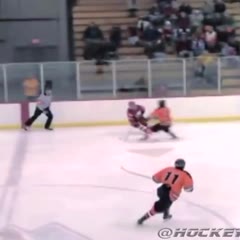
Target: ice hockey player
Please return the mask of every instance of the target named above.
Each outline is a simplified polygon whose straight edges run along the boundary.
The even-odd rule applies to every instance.
[[[131,126],[135,128],[137,128],[144,132],[146,135],[149,131],[149,129],[147,125],[147,121],[145,117],[144,118],[145,108],[142,106],[137,104],[133,101],[130,101],[128,104],[127,114],[128,120]]]
[[[154,110],[152,114],[148,117],[148,121],[153,119],[158,121],[160,122],[150,127],[151,132],[155,133],[153,132],[163,131],[167,133],[174,139],[178,138],[177,137],[171,130],[172,121],[170,109],[166,106],[166,102],[163,100],[161,100],[160,99],[158,108]]]
[[[48,130],[53,130],[50,126],[52,122],[53,118],[53,115],[50,109],[50,107],[52,100],[52,90],[48,89],[46,89],[43,94],[42,94],[39,96],[35,111],[32,117],[28,119],[25,123],[24,129],[27,131],[38,117],[43,113],[47,116],[47,120],[45,124],[45,129]]]
[[[169,167],[165,168],[158,172],[153,176],[153,181],[157,183],[163,184],[157,189],[157,193],[159,200],[155,202],[151,210],[144,215],[144,216],[139,219],[137,223],[140,225],[145,221],[156,214],[163,213],[163,220],[171,219],[172,215],[168,212],[173,202],[177,200],[181,193],[182,189],[188,192],[193,192],[193,180],[191,176],[188,172],[184,170],[186,164],[183,159],[176,159],[174,167]]]

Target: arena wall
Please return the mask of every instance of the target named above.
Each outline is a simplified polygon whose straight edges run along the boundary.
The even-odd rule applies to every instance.
[[[54,102],[52,105],[52,110],[54,114],[54,125],[57,127],[93,126],[122,125],[126,124],[126,111],[128,100],[116,100],[110,101],[84,101],[62,102]],[[167,99],[168,106],[172,109],[172,114],[175,122],[198,122],[221,121],[229,121],[240,120],[240,96],[222,96],[220,97],[206,97],[184,98],[175,98]],[[21,116],[22,116],[20,104],[0,104],[1,113],[0,126],[2,128],[15,128],[21,126]],[[145,106],[148,114],[156,107],[158,99],[140,99],[136,101]],[[35,126],[37,127],[42,125],[45,120],[45,116],[41,116],[36,122]],[[35,108],[35,103],[29,103],[29,113],[32,114]]]
[[[19,128],[21,125],[21,105],[19,104],[0,104],[0,113],[1,111],[0,118],[0,128],[4,129]]]

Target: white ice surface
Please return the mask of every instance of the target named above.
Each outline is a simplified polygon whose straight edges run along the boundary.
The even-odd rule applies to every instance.
[[[163,133],[154,135],[152,140],[148,142],[140,142],[136,139],[142,136],[135,134],[126,142],[121,139],[127,131],[127,127],[84,128],[74,129],[57,129],[53,132],[47,132],[36,130],[28,133],[10,132],[0,132],[1,155],[0,168],[0,194],[4,194],[4,184],[9,184],[9,174],[17,174],[18,182],[8,187],[8,193],[5,197],[1,217],[1,223],[13,224],[30,230],[51,222],[57,222],[65,225],[85,235],[94,240],[142,240],[159,239],[157,232],[161,227],[215,227],[240,227],[240,195],[239,191],[240,185],[239,175],[240,171],[240,123],[224,124],[220,123],[212,124],[185,124],[175,126],[174,131],[182,138],[177,141],[172,141]],[[181,197],[172,207],[173,219],[167,223],[162,222],[161,216],[156,216],[148,221],[143,227],[137,227],[135,223],[138,218],[152,207],[153,203],[156,199],[155,190],[158,186],[150,180],[128,174],[122,170],[121,166],[131,171],[150,176],[163,167],[170,165],[178,158],[184,158],[187,163],[187,169],[193,176],[195,183],[195,191],[191,193],[183,193]],[[12,162],[16,161],[22,161],[21,169],[14,169],[15,173],[11,173]]]

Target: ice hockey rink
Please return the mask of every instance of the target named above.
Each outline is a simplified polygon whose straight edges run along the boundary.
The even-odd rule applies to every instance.
[[[240,228],[240,196],[239,192],[240,182],[239,178],[240,168],[240,122],[227,123],[177,124],[173,129],[179,136],[180,140],[172,140],[163,133],[153,135],[151,139],[146,142],[138,141],[141,136],[138,132],[133,132],[126,141],[125,137],[128,127],[109,127],[57,129],[53,132],[46,132],[40,129],[29,132],[15,131],[0,131],[1,154],[0,169],[0,224],[2,230],[0,234],[5,239],[72,240],[151,240],[160,239],[157,232],[162,228],[184,228],[188,227],[201,228]],[[173,217],[170,221],[163,222],[161,214],[152,218],[140,227],[136,225],[137,219],[152,207],[153,202],[157,199],[155,193],[157,186],[150,178],[154,173],[162,168],[173,164],[177,158],[184,158],[187,163],[186,168],[193,176],[195,183],[195,190],[191,193],[182,193],[181,197],[173,206],[171,210]],[[16,233],[22,236],[16,238]],[[179,237],[174,239],[188,239]]]

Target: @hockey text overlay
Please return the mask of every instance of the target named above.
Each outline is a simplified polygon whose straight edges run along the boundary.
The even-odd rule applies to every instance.
[[[240,228],[178,228],[174,229],[168,228],[163,228],[158,231],[158,234],[159,238],[164,239],[170,239],[182,237],[182,238],[187,237],[192,237],[192,238],[196,237],[209,238],[214,237],[225,238],[240,237]]]

